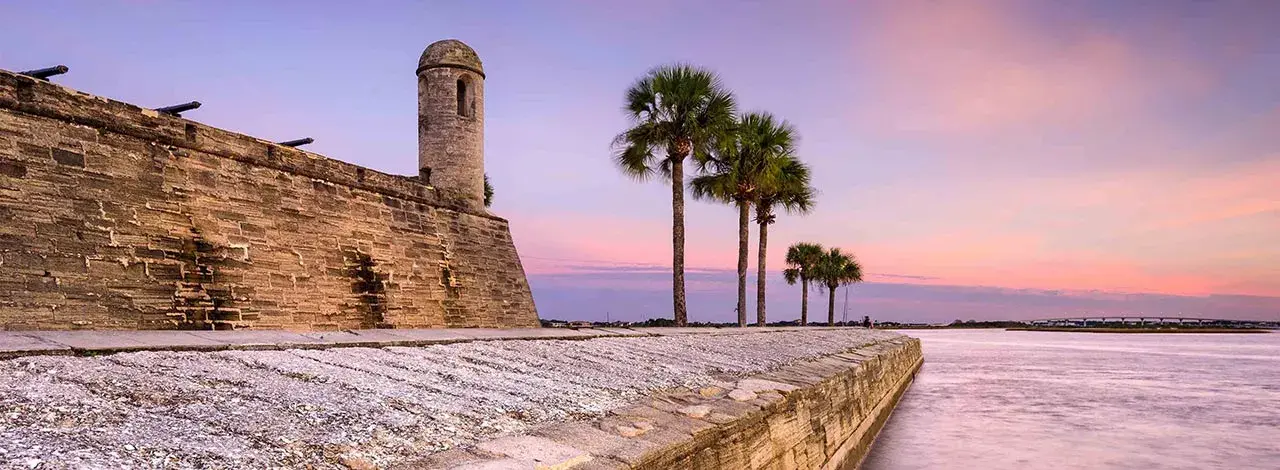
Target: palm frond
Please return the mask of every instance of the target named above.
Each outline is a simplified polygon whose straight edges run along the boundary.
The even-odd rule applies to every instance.
[[[657,107],[658,96],[654,89],[653,70],[647,75],[638,80],[626,91],[624,111],[635,121],[644,121],[651,120]]]
[[[717,202],[728,203],[734,202],[734,183],[732,179],[723,174],[704,174],[693,178],[690,182],[690,187],[692,195],[696,199],[708,200]]]
[[[797,283],[801,278],[801,273],[800,269],[796,268],[788,268],[783,271],[784,279],[789,285],[793,285]]]
[[[616,149],[615,162],[624,174],[639,181],[644,181],[653,176],[654,172],[652,165],[654,158],[654,144],[645,134],[649,131],[644,124],[617,136],[613,142]]]

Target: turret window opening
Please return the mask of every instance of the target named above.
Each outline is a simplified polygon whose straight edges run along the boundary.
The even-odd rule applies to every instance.
[[[468,93],[469,92],[467,84],[463,79],[457,79],[457,115],[465,117],[470,117],[470,110],[468,104],[470,100]]]

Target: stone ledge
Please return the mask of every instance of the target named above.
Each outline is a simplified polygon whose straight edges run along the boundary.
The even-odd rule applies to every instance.
[[[179,330],[103,331],[0,331],[0,359],[37,355],[93,355],[140,351],[203,351],[238,350],[316,349],[350,347],[422,346],[475,341],[510,340],[578,340],[607,337],[695,335],[732,335],[794,331],[814,331],[839,328],[825,327],[781,327],[765,328],[749,327],[745,328],[587,328],[578,329],[544,328],[506,329],[482,328],[440,329],[382,329],[298,332],[267,330],[197,331]]]
[[[638,404],[613,411],[597,420],[556,424],[521,435],[503,437],[477,444],[474,449],[454,449],[404,467],[458,470],[488,468],[567,469],[687,469],[797,468],[856,469],[923,362],[919,340],[903,337],[866,346],[850,353],[835,354],[779,370],[737,380],[723,389],[669,391]],[[686,331],[670,331],[666,334],[690,334]]]

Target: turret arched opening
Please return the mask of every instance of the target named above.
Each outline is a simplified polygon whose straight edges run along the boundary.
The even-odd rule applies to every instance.
[[[470,110],[470,106],[469,87],[465,79],[459,78],[456,82],[457,115],[464,117],[471,117]]]

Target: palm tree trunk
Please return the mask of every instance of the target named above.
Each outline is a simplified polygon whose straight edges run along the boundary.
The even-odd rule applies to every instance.
[[[835,287],[828,286],[829,296],[829,307],[828,326],[834,326],[834,305],[836,292],[837,288]]]
[[[673,159],[671,167],[672,176],[673,256],[673,301],[674,319],[677,326],[682,327],[687,326],[687,314],[684,269],[684,252],[685,238],[684,215],[683,156]]]
[[[760,222],[759,227],[758,270],[757,281],[757,306],[758,326],[762,327],[766,326],[766,279],[767,230],[768,222]]]
[[[807,312],[808,290],[808,279],[801,275],[802,293],[802,307],[800,321],[800,326],[807,326]]]
[[[737,306],[738,327],[745,327],[747,323],[746,300],[746,278],[748,266],[749,246],[749,204],[745,201],[738,201],[739,216],[738,237],[738,258],[737,273],[738,277]]]

